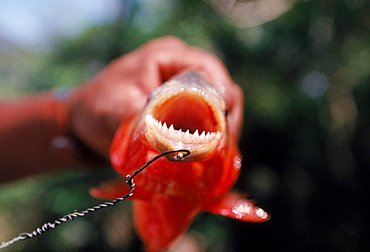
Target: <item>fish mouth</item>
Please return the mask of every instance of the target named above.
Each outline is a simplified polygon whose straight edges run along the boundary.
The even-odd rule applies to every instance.
[[[224,110],[225,106],[224,102],[221,96],[213,86],[207,82],[200,76],[194,72],[190,72],[167,82],[153,92],[144,114],[144,121],[146,129],[145,136],[151,146],[159,152],[184,149],[189,150],[191,154],[182,160],[184,162],[205,160],[211,157],[215,150],[222,145],[226,131]],[[168,160],[173,161],[179,161],[175,154],[167,156]]]

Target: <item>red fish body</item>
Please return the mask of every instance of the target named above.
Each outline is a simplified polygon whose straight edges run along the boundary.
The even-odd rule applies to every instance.
[[[198,213],[202,211],[207,211],[245,221],[260,222],[270,219],[268,214],[248,200],[243,195],[229,191],[239,176],[241,161],[236,139],[232,138],[227,129],[224,101],[215,88],[195,73],[191,72],[180,76],[169,81],[153,91],[147,105],[142,112],[130,121],[123,124],[116,134],[111,149],[111,161],[114,167],[124,178],[127,174],[131,174],[145,163],[162,152],[171,150],[186,149],[190,151],[190,155],[179,161],[174,154],[158,160],[152,164],[135,177],[135,190],[133,195],[134,219],[136,230],[146,246],[146,251],[158,251],[166,248],[180,235],[184,232]],[[98,188],[92,188],[91,193],[94,197],[109,199],[120,197],[130,190],[123,178],[115,181],[107,182]]]

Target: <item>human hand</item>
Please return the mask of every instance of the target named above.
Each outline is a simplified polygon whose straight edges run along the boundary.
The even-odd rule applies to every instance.
[[[121,123],[137,112],[144,106],[151,91],[172,77],[186,71],[194,70],[198,72],[207,80],[216,86],[225,99],[228,112],[228,126],[231,134],[238,139],[242,120],[243,98],[241,88],[233,82],[226,68],[220,59],[212,54],[197,48],[189,46],[179,39],[174,37],[164,37],[151,41],[134,51],[115,60],[84,85],[75,88],[66,100],[69,116],[69,130],[91,148],[104,156],[108,158],[110,145],[114,134]]]

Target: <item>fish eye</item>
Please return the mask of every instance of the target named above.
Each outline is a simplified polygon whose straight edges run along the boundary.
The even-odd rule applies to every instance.
[[[227,110],[224,112],[224,116],[227,117],[229,112],[229,110]]]

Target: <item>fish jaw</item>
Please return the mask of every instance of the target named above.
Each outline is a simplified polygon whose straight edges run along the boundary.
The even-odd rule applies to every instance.
[[[166,151],[184,149],[190,150],[191,154],[180,161],[185,162],[201,161],[209,159],[215,151],[223,147],[226,138],[225,105],[223,99],[216,89],[195,72],[191,72],[179,76],[167,82],[152,92],[149,102],[139,118],[138,133],[143,133],[149,145],[157,151],[161,153]],[[178,153],[166,156],[169,161],[179,161],[177,158]]]

